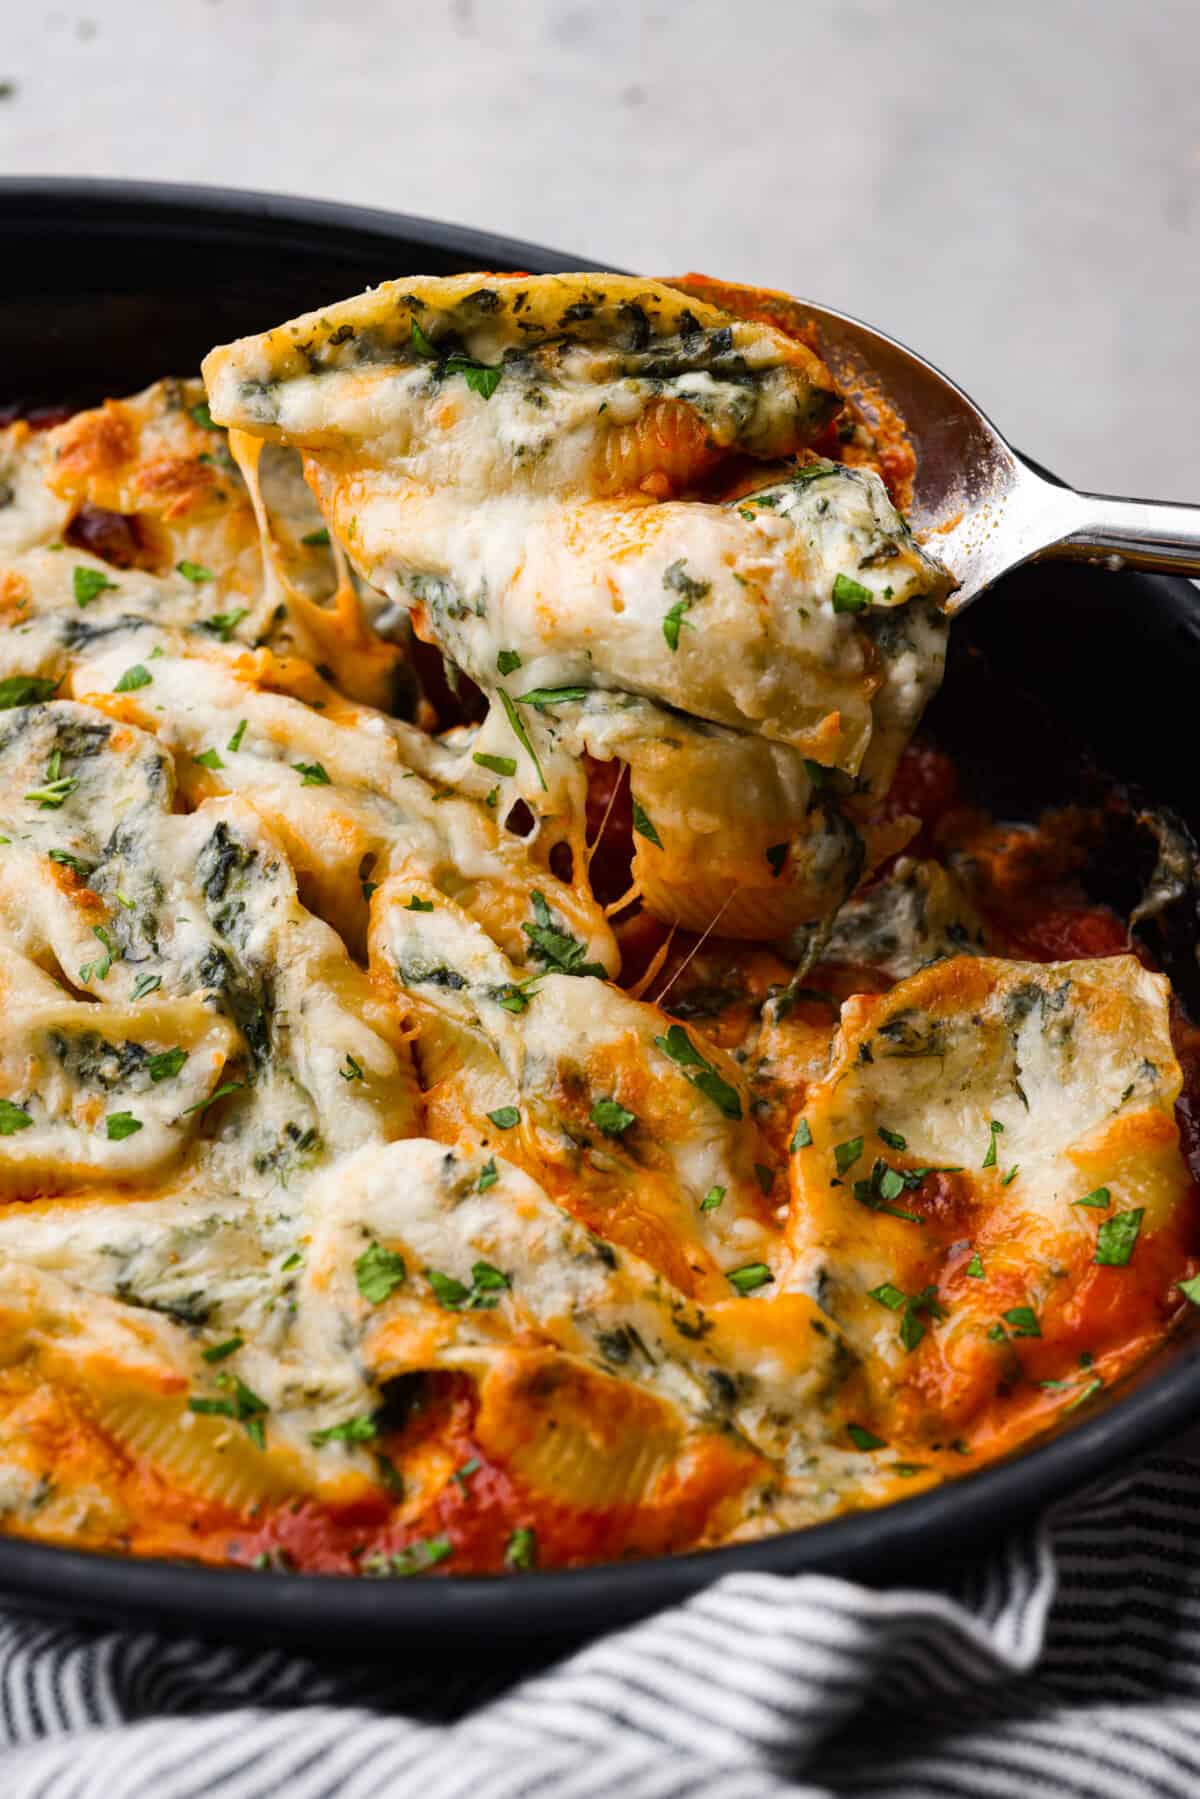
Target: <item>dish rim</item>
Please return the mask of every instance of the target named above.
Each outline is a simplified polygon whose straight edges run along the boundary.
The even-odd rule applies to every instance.
[[[559,1640],[587,1636],[688,1598],[728,1573],[803,1572],[897,1582],[936,1559],[943,1573],[957,1555],[1050,1503],[1062,1500],[1194,1418],[1200,1334],[1164,1346],[1088,1418],[1003,1460],[901,1501],[766,1538],[678,1555],[511,1577],[448,1575],[396,1584],[340,1575],[281,1574],[115,1555],[0,1536],[0,1594],[20,1607],[41,1612],[149,1623],[208,1634],[295,1643],[394,1644],[408,1637],[459,1644],[475,1639]],[[230,248],[249,237],[269,248],[359,257],[404,242],[489,267],[527,266],[542,273],[589,268],[595,261],[460,224],[376,208],[242,188],[70,176],[0,177],[0,225],[52,238],[69,228],[75,236],[141,226],[160,241],[201,230]],[[1190,583],[1173,580],[1161,584],[1191,593]]]

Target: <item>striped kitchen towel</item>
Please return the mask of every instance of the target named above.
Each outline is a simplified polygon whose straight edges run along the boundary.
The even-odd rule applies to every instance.
[[[448,1681],[411,1664],[340,1666],[284,1655],[0,1617],[1,1799],[497,1799],[670,1799],[758,1799],[758,1795],[867,1795],[871,1799],[995,1799],[1062,1794],[1074,1799],[1195,1799],[1200,1766],[1200,1460],[1161,1457],[1059,1506],[1038,1528],[992,1546],[972,1570],[941,1590],[902,1585],[885,1592],[822,1576],[733,1575],[686,1604],[589,1646],[554,1666],[519,1676],[497,1657]]]

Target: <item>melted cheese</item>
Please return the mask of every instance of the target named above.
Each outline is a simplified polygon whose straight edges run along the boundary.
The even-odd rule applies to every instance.
[[[417,1046],[430,1111],[448,1138],[480,1135],[531,1170],[592,1228],[613,1241],[634,1247],[686,1291],[727,1291],[720,1271],[769,1256],[758,1167],[768,1164],[771,1154],[753,1126],[739,1069],[718,1051],[706,1048],[699,1086],[694,1065],[668,1053],[670,1022],[664,1014],[595,979],[600,969],[581,964],[578,977],[550,971],[525,978],[478,926],[433,889],[405,880],[388,885],[379,897],[371,939],[372,965],[390,971],[420,1009]],[[562,932],[542,898],[543,927],[531,916],[533,955],[549,934]],[[519,1112],[517,1123],[500,1136],[494,1118],[508,1106]],[[602,1122],[613,1105],[630,1121],[621,1129]],[[703,1212],[702,1201],[715,1188],[723,1195],[721,1206]],[[697,1053],[685,1035],[684,1056]]]
[[[807,770],[829,768],[879,793],[942,672],[948,576],[916,545],[876,474],[820,461],[745,485],[723,504],[685,491],[737,450],[767,462],[802,446],[829,412],[813,403],[824,377],[801,340],[654,285],[573,277],[502,281],[481,291],[458,279],[391,286],[211,354],[204,366],[217,417],[243,434],[302,446],[310,478],[335,536],[365,580],[411,609],[416,627],[492,698],[491,736],[506,735],[521,797],[534,809],[578,820],[581,803],[570,760],[579,706],[599,694],[651,701],[660,743],[675,716],[732,732],[707,744],[719,791],[751,800],[738,734],[779,747],[769,798],[790,787],[789,805],[759,814],[758,843],[740,845],[720,883],[730,931],[751,936],[830,917],[854,878],[830,879],[830,831],[808,828]],[[644,866],[637,873],[647,905],[674,923],[697,924],[697,899],[677,868]],[[679,818],[677,860],[702,856],[709,846]],[[768,886],[780,842],[789,868],[786,902]],[[643,781],[641,744],[626,730],[619,751]]]
[[[839,404],[827,372],[807,347],[771,327],[740,321],[664,286],[623,276],[459,277],[391,282],[266,334],[210,353],[203,367],[215,418],[279,442],[364,451],[373,461],[404,459],[417,479],[484,489],[516,464],[519,479],[538,491],[576,491],[583,482],[600,489],[629,472],[628,429],[649,415],[662,431],[664,400],[703,422],[697,449],[705,444],[770,457],[790,454],[817,433]],[[502,370],[501,403],[493,409],[477,373],[463,364]]]
[[[301,1515],[391,1550],[445,1515],[450,1486],[481,1465],[506,1526],[544,1525],[555,1559],[584,1560],[758,1535],[908,1492],[1042,1427],[1085,1353],[1107,1381],[1152,1345],[1187,1255],[1166,985],[1129,958],[1043,966],[994,960],[964,888],[938,863],[907,863],[846,901],[912,826],[878,823],[874,803],[942,670],[944,574],[916,547],[875,473],[812,458],[838,400],[783,303],[606,276],[398,282],[212,356],[209,386],[167,381],[38,434],[19,424],[0,434],[0,1115],[0,1524],[53,1541],[220,1559]],[[644,1000],[616,985],[618,942],[588,879],[586,764],[627,764],[633,800],[633,880],[651,914],[720,936],[699,947],[650,941]],[[407,613],[486,693],[487,716],[434,736],[394,626]],[[826,943],[816,995],[791,978]]]
[[[863,1360],[875,1403],[930,1438],[954,1433],[973,1363],[993,1370],[1014,1339],[1039,1338],[1045,1308],[1062,1311],[1088,1274],[1103,1221],[1136,1212],[1136,1235],[1163,1230],[1188,1183],[1172,1111],[1181,1085],[1169,1031],[1166,982],[1130,958],[1029,965],[980,957],[943,960],[897,984],[886,996],[861,996],[847,1003],[827,1076],[808,1091],[804,1112],[812,1142],[793,1156],[789,1283],[820,1298]],[[915,1318],[927,1356],[913,1361],[896,1316]],[[928,1358],[948,1359],[951,1370],[935,1387]]]

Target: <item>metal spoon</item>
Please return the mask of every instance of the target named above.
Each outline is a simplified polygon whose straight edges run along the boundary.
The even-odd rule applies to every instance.
[[[895,340],[854,319],[805,301],[798,303],[815,328],[817,349],[846,393],[871,417],[881,396],[896,409],[906,426],[917,461],[914,498],[908,514],[915,532],[954,575],[959,585],[945,605],[954,616],[1003,574],[1027,561],[1055,557],[1117,569],[1124,566],[1189,575],[1200,575],[1200,506],[1083,494],[1045,478],[1013,449],[967,395],[930,363]]]

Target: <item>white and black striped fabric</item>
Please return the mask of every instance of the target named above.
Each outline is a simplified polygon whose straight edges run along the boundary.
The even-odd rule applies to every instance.
[[[827,1577],[732,1576],[685,1604],[521,1679],[497,1665],[434,1680],[399,1657],[395,1666],[333,1666],[289,1656],[0,1617],[0,1794],[5,1799],[401,1799],[645,1799],[863,1795],[870,1799],[1042,1799],[1194,1799],[1200,1779],[1200,1460],[1163,1457],[1065,1504],[1026,1536],[996,1544],[971,1572],[943,1591],[908,1588],[878,1591]]]

